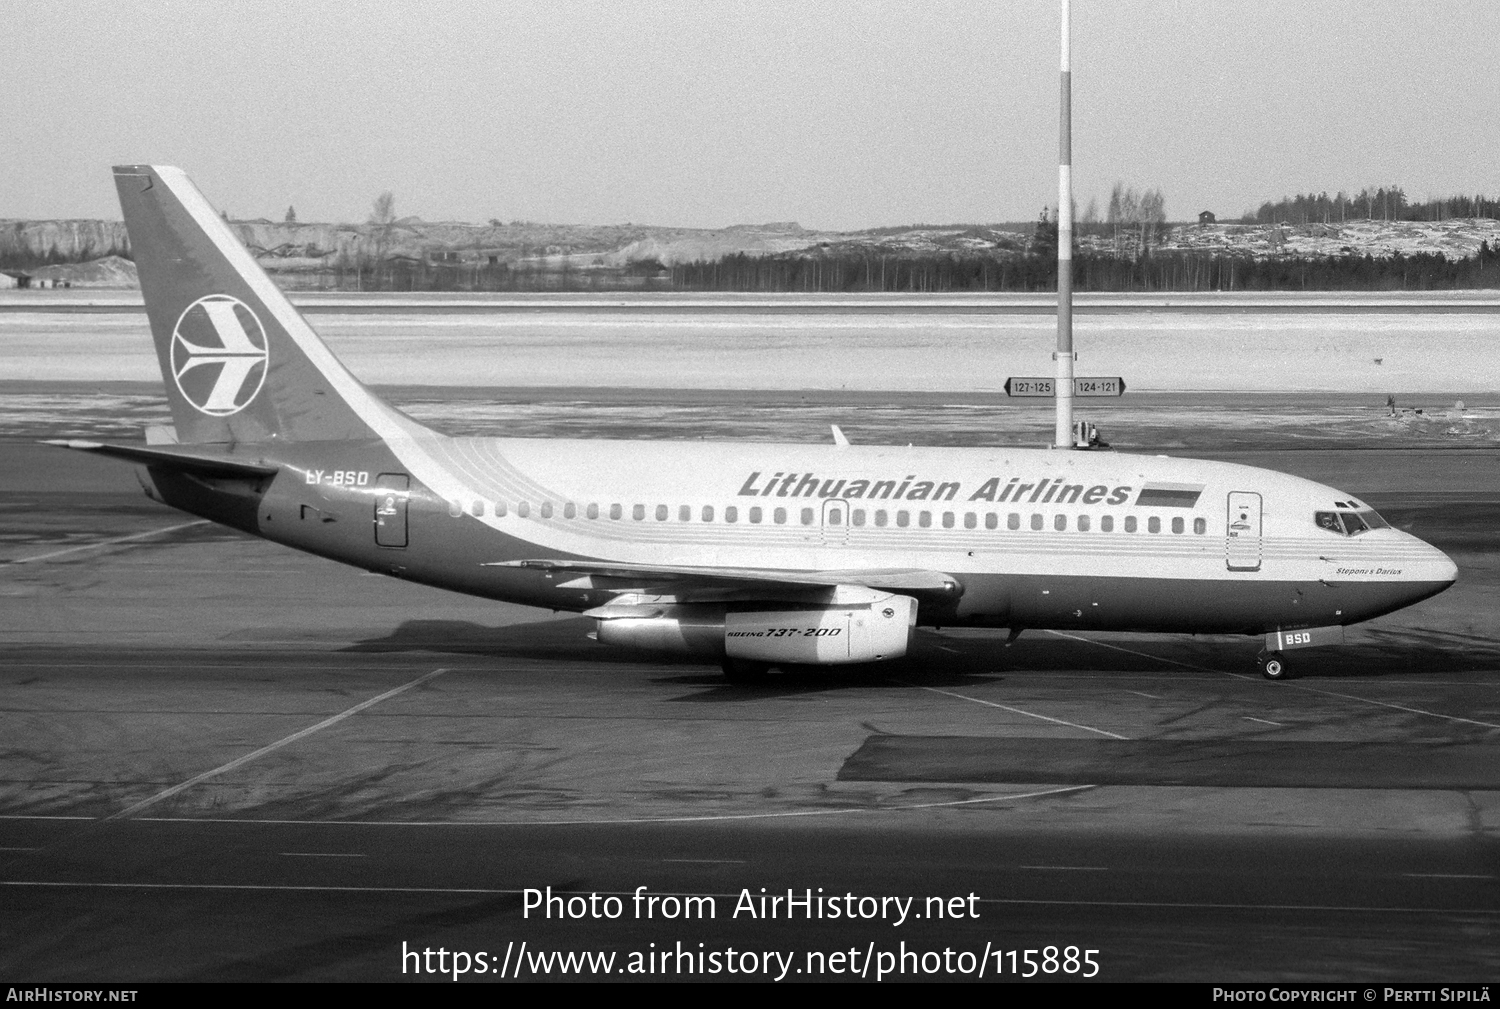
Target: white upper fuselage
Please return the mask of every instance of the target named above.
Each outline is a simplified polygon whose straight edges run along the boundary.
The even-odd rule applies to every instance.
[[[412,473],[452,503],[450,510],[537,546],[539,557],[559,553],[628,563],[796,569],[921,568],[956,574],[1045,574],[1209,580],[1452,581],[1455,567],[1443,553],[1401,531],[1382,527],[1351,536],[1318,527],[1314,513],[1364,508],[1345,493],[1301,478],[1236,464],[1117,453],[1013,448],[986,449],[455,438],[425,441]],[[1230,514],[1250,494],[1259,515]]]

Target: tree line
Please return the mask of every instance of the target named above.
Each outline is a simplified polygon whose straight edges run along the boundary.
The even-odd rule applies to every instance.
[[[1484,242],[1475,255],[1453,260],[1437,252],[1377,257],[1366,255],[1258,258],[1245,255],[1187,251],[1151,252],[1134,258],[1078,252],[1073,259],[1074,290],[1108,292],[1149,291],[1410,290],[1500,288],[1500,252]],[[711,291],[844,293],[889,292],[1044,292],[1056,290],[1056,260],[1037,253],[1003,259],[979,254],[950,254],[887,256],[851,254],[753,256],[739,253],[709,262],[680,263],[663,269],[665,286],[680,290]]]
[[[1482,195],[1456,195],[1441,199],[1412,202],[1400,185],[1367,187],[1353,196],[1342,191],[1331,196],[1326,192],[1302,194],[1262,203],[1257,210],[1244,214],[1245,223],[1335,224],[1351,220],[1412,221],[1437,221],[1459,218],[1500,218],[1500,200]]]

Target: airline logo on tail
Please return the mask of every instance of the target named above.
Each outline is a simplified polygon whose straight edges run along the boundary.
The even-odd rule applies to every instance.
[[[174,329],[171,348],[171,368],[177,388],[195,409],[210,416],[225,417],[240,412],[256,398],[265,382],[269,359],[267,335],[258,317],[244,302],[227,295],[210,295],[193,302],[180,316]]]

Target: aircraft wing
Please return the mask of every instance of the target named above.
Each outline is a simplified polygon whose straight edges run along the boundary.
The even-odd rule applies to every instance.
[[[160,466],[207,476],[256,478],[275,474],[279,467],[263,461],[234,456],[205,445],[117,445],[74,439],[70,440],[48,440],[42,443],[154,466]]]
[[[680,602],[716,602],[734,600],[818,601],[839,586],[859,586],[931,600],[952,599],[961,595],[964,587],[952,576],[938,571],[917,569],[792,570],[730,567],[696,567],[565,560],[536,559],[505,562],[490,562],[487,566],[539,569],[579,583],[579,587],[649,595],[670,595]]]

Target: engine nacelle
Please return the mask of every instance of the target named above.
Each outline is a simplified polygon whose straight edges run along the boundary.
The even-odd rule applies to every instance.
[[[757,610],[693,604],[606,607],[590,613],[598,618],[598,640],[607,644],[712,658],[735,658],[769,663],[826,664],[864,663],[900,657],[906,653],[916,624],[918,603],[915,598],[842,585],[830,603]]]

